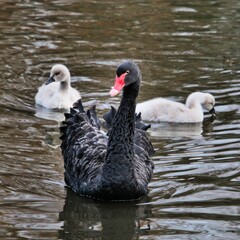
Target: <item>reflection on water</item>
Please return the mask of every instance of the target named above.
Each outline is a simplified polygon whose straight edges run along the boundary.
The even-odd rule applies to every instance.
[[[60,123],[65,119],[64,114],[65,112],[69,112],[71,110],[67,109],[47,109],[39,105],[34,106],[36,107],[35,112],[36,110],[35,116],[39,118],[56,121],[56,122]],[[99,106],[99,102],[96,100],[89,100],[91,101],[84,102],[83,105],[85,109],[86,109],[94,105],[98,106],[100,110],[101,109],[106,107],[103,106],[105,105]]]
[[[165,123],[167,122],[161,123],[151,123],[151,128],[149,131],[150,136],[154,139],[165,138],[183,138],[190,137],[188,138],[200,137],[201,139],[202,135],[204,135],[212,131],[214,118],[210,117],[208,117],[204,119],[203,123],[180,123],[182,124],[176,123]]]
[[[135,202],[123,203],[101,203],[79,197],[70,190],[68,190],[64,207],[62,213],[60,211],[59,220],[64,222],[63,229],[59,231],[60,237],[62,239],[109,239],[110,235],[112,240],[116,239],[132,239],[139,232],[147,232],[150,228],[149,223],[146,217],[150,215],[150,206],[138,206]]]
[[[200,1],[122,1],[77,1],[73,0],[35,1],[22,1],[2,0],[0,4],[0,68],[1,72],[0,105],[0,239],[162,239],[239,239],[239,198],[240,166],[239,162],[240,134],[240,74],[239,31],[240,4],[238,0]],[[148,198],[144,198],[140,203],[104,203],[83,199],[64,188],[63,169],[58,127],[64,113],[60,111],[51,111],[35,106],[34,97],[38,88],[46,79],[53,64],[62,63],[69,67],[73,82],[72,86],[80,91],[85,105],[90,106],[96,103],[98,114],[102,114],[108,110],[110,105],[118,106],[120,97],[109,98],[108,93],[114,81],[116,66],[125,59],[134,59],[142,69],[143,80],[138,102],[155,97],[164,97],[183,102],[191,92],[200,91],[212,93],[216,100],[216,120],[208,119],[208,114],[202,124],[173,124],[165,123],[153,124],[148,134],[156,150],[153,160],[155,164],[154,177],[149,186],[150,192]]]
[[[59,123],[65,119],[64,114],[65,111],[66,113],[66,110],[57,110],[47,109],[41,106],[36,105],[36,111],[35,116],[39,118],[45,119],[52,120],[59,122]]]

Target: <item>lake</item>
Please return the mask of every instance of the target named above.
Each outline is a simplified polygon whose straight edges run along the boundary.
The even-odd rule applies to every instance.
[[[207,0],[179,1],[175,0],[99,1],[55,0],[51,1],[9,0],[1,0],[0,5],[0,107],[0,239],[8,240],[23,239],[65,239],[124,240],[133,239],[144,240],[197,239],[224,240],[239,239],[240,235],[240,76],[240,50],[239,46],[240,30],[240,4],[239,0],[219,1]],[[155,97],[163,97],[184,103],[189,94],[196,91],[201,91],[213,94],[216,100],[216,117],[213,121],[206,111],[203,124],[185,124],[153,123],[148,135],[156,151],[153,160],[155,165],[154,176],[149,185],[149,194],[138,202],[120,203],[105,203],[79,197],[70,190],[66,189],[63,177],[64,169],[60,148],[59,131],[60,122],[63,118],[63,112],[51,111],[35,106],[34,98],[38,88],[48,79],[51,67],[56,63],[65,64],[70,70],[72,78],[72,85],[80,91],[85,104],[96,102],[99,116],[108,111],[111,105],[118,107],[121,97],[110,98],[108,93],[114,83],[116,66],[127,59],[133,59],[140,67],[143,77],[140,94],[138,98],[139,102]]]

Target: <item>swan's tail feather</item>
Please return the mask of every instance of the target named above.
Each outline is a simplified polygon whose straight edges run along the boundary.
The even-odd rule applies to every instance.
[[[70,114],[72,115],[76,113],[78,111],[74,110],[76,109],[70,108]]]
[[[97,116],[96,109],[96,105],[91,106],[87,111],[85,111],[82,102],[80,98],[78,101],[73,104],[73,108],[70,109],[70,113],[66,113],[65,116],[66,121],[68,119],[74,118],[75,123],[79,123],[83,121],[89,122],[90,124],[98,129],[100,129],[100,122]]]
[[[100,129],[100,122],[98,117],[97,116],[96,109],[96,105],[92,105],[94,106],[91,106],[89,110],[87,110],[87,115],[92,126],[94,126],[98,128],[96,129]]]
[[[85,111],[81,100],[80,98],[77,102],[73,103],[73,108],[71,108],[71,110],[78,109],[79,113],[85,113]]]
[[[136,128],[139,129],[146,131],[151,127],[151,124],[145,124],[142,122],[141,113],[140,111],[137,115],[137,112],[135,118],[136,124]]]
[[[59,127],[60,131],[62,134],[60,137],[61,140],[64,141],[73,129],[78,129],[79,126],[81,129],[82,124],[86,123],[86,122],[90,124],[92,126],[98,128],[96,129],[100,129],[100,122],[97,116],[96,111],[96,106],[91,106],[91,108],[85,112],[81,99],[78,100],[78,101],[74,103],[72,108],[70,108],[70,113],[65,113],[65,119],[66,120],[62,121],[62,125]],[[74,127],[70,128],[70,127],[74,125],[76,125]]]
[[[68,119],[72,117],[72,114],[68,113],[64,113],[65,119]]]
[[[65,157],[64,158],[68,159],[69,149],[73,148],[81,138],[81,141],[87,141],[85,137],[89,138],[89,132],[94,132],[95,130],[93,129],[99,129],[99,121],[97,117],[95,106],[92,106],[89,110],[85,111],[83,107],[82,102],[83,101],[79,100],[73,104],[73,108],[70,109],[70,113],[65,113],[65,119],[62,123],[60,127],[59,127],[61,135],[60,138],[62,142],[61,145],[62,153]],[[64,160],[66,165],[68,160]]]
[[[64,125],[59,127],[61,133],[65,133],[68,127],[69,126]],[[62,134],[59,139],[63,140],[64,138],[64,134]]]
[[[111,105],[111,110],[103,115],[103,119],[105,120],[107,129],[109,130],[111,128],[112,122],[116,114],[117,110],[112,106]]]

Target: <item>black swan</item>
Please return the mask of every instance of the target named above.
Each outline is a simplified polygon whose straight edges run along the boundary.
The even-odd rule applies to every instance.
[[[81,97],[80,93],[75,89],[71,86],[71,78],[70,73],[68,69],[65,65],[59,64],[55,64],[52,68],[50,73],[50,77],[47,82],[40,87],[39,88],[37,93],[35,97],[35,100],[36,104],[40,105],[48,109],[68,109],[73,106],[71,105],[75,102]]]
[[[208,93],[198,92],[194,92],[187,97],[186,104],[184,104],[166,99],[161,97],[148,100],[137,104],[136,108],[136,112],[141,112],[142,119],[144,120],[158,122],[166,122],[187,123],[193,123],[202,122],[204,118],[203,108],[207,110],[211,113],[214,118],[215,114],[215,108],[214,110],[215,101],[214,96]]]
[[[120,105],[117,111],[113,108],[104,117],[108,130],[107,135],[100,130],[100,123],[95,111],[95,106],[85,112],[80,99],[69,112],[65,114],[65,120],[60,128],[62,134],[61,138],[62,142],[61,147],[64,160],[65,176],[65,182],[72,190],[81,195],[100,200],[137,200],[148,192],[148,184],[151,179],[153,172],[153,163],[149,158],[154,152],[152,145],[148,139],[145,131],[149,127],[142,123],[140,115],[135,115],[136,99],[138,95],[141,79],[141,72],[137,65],[132,61],[127,61],[118,66],[116,73],[116,81],[114,86],[110,92],[112,96],[118,94],[123,87],[123,94]]]

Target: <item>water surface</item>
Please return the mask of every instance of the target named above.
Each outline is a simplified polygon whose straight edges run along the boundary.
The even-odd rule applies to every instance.
[[[0,69],[1,73],[0,104],[0,216],[0,239],[166,239],[238,239],[240,234],[239,216],[240,211],[239,200],[240,165],[239,160],[240,138],[240,70],[239,66],[240,4],[237,0],[203,1],[140,1],[79,1],[71,0],[39,1],[19,1],[3,0],[0,4]],[[71,72],[74,87],[79,89],[85,102],[97,100],[100,115],[108,110],[110,105],[118,106],[120,97],[109,98],[108,93],[114,81],[116,66],[126,59],[134,59],[142,69],[143,81],[138,101],[160,96],[183,102],[190,93],[196,91],[209,92],[215,96],[217,117],[212,122],[207,113],[203,124],[169,124],[165,123],[153,124],[148,134],[157,152],[153,158],[155,164],[154,177],[149,186],[150,194],[137,203],[103,203],[81,198],[65,188],[63,177],[63,162],[59,146],[59,123],[63,116],[62,112],[49,111],[35,106],[34,99],[37,89],[48,77],[51,66],[56,63],[62,63],[68,66]]]

